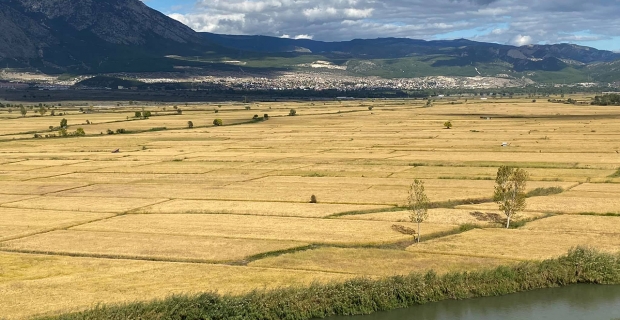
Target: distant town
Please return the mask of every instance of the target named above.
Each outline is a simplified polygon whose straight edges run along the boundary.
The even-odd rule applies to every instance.
[[[91,86],[81,85],[80,82],[95,76],[78,76],[68,79],[35,73],[11,72],[0,72],[0,89],[77,90],[134,90],[153,89],[147,85],[176,84],[188,84],[181,90],[208,90],[213,88],[245,91],[274,90],[305,90],[312,91],[335,90],[341,91],[376,90],[400,90],[404,91],[450,89],[476,90],[483,89],[520,88],[530,86],[552,88],[601,88],[609,87],[611,92],[620,87],[620,82],[612,83],[597,83],[593,82],[566,84],[558,83],[539,84],[527,78],[519,79],[512,78],[507,75],[498,75],[494,77],[461,77],[439,76],[412,78],[401,78],[389,79],[377,77],[357,77],[327,72],[295,72],[281,73],[274,76],[267,76],[240,74],[195,75],[180,73],[148,73],[134,74],[130,73],[110,74],[105,76],[134,81],[144,84],[140,86]],[[182,89],[175,86],[174,90]]]

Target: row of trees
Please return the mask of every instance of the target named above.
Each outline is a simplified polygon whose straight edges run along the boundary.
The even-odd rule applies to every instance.
[[[611,105],[620,105],[620,94],[606,94],[608,95],[596,96],[595,95],[594,101],[591,103],[594,105],[606,106]]]
[[[517,213],[525,208],[526,202],[526,191],[525,193],[526,184],[529,174],[523,169],[505,166],[501,166],[498,170],[496,178],[493,199],[499,206],[499,210],[506,216],[506,228],[509,228],[511,220]],[[417,224],[417,241],[419,244],[420,238],[420,224],[428,219],[428,210],[431,203],[425,192],[424,183],[423,181],[416,179],[410,186],[408,197],[408,208],[410,212],[410,221]]]

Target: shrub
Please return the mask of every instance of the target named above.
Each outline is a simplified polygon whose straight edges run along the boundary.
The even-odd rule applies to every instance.
[[[313,195],[315,194],[311,195],[310,202],[311,203],[317,203],[317,199],[315,195]]]
[[[259,120],[259,117],[256,113],[253,117],[253,120],[256,120],[254,121]]]
[[[122,134],[126,133],[126,130],[124,129],[117,129],[116,132],[118,134]]]
[[[187,124],[189,129],[190,127],[190,129],[193,128],[194,125],[192,121],[188,121]]]
[[[374,106],[368,106],[368,110],[371,111],[373,110]]]
[[[540,187],[532,190],[526,193],[526,197],[530,197],[547,196],[557,194],[564,192],[564,189],[561,187],[555,186],[557,187],[552,187],[546,188]]]
[[[618,168],[614,173],[607,177],[612,178],[616,178],[620,177],[620,168]]]
[[[251,110],[251,107],[250,106],[246,106],[245,109],[246,110]]]
[[[110,135],[114,134],[114,131],[113,131],[109,129],[107,129],[107,134]]]
[[[58,132],[58,135],[62,137],[64,137],[68,136],[68,133],[66,129],[65,128],[61,128]]]
[[[182,114],[182,110],[181,109],[177,109],[177,114],[181,115]]]
[[[215,109],[217,110],[214,110],[215,113],[219,113],[219,110]]]
[[[34,138],[40,138],[43,137],[39,134],[35,133],[34,136]]]
[[[151,117],[151,111],[144,111],[143,114],[144,117],[146,118]]]
[[[216,126],[221,126],[223,125],[223,121],[222,120],[218,118],[219,119],[215,119],[213,122],[213,125]]]
[[[296,116],[296,111],[295,109],[291,109],[289,113],[289,116]]]
[[[78,127],[74,133],[75,136],[84,136],[86,135],[84,129],[80,127],[79,128]]]
[[[268,120],[269,119],[269,115],[268,114],[264,114],[263,118],[264,120]]]
[[[54,126],[50,126],[48,127],[50,131],[53,131],[54,130]]]

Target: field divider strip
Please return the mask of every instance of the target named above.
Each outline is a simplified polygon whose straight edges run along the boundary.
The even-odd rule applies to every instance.
[[[177,199],[171,198],[167,198],[169,199],[162,200],[154,203],[139,207],[130,209],[123,212],[117,215],[119,216],[121,215],[136,214],[135,210],[136,211],[141,210],[148,207],[157,205],[172,201]]]
[[[93,171],[96,170],[104,170],[109,168],[110,167],[106,167],[102,168],[99,168],[90,170],[86,170],[79,173],[127,173],[125,172],[116,172],[110,171],[112,172],[100,171]],[[144,166],[155,164],[160,164],[165,162],[167,161],[154,161],[156,162],[140,164],[133,166],[129,167],[132,168],[138,168]],[[120,160],[118,160],[111,160],[109,161],[116,162]],[[162,173],[165,174],[167,173]]]
[[[0,252],[7,252],[29,254],[36,254],[54,256],[84,257],[88,258],[109,259],[121,260],[148,261],[182,263],[211,264],[226,264],[226,261],[212,261],[204,259],[181,259],[157,257],[149,257],[131,256],[108,254],[72,253],[74,252],[52,252],[54,251],[15,249],[0,247]]]
[[[40,194],[41,195],[43,196],[63,192],[74,190],[82,188],[86,188],[97,184],[95,183],[88,183],[88,184],[80,186],[73,187],[65,189],[58,190]]]
[[[113,214],[118,215],[121,214],[117,211],[118,212],[104,211],[98,211],[76,210],[63,209],[41,208],[32,208],[13,206],[9,205],[12,203],[30,200],[37,198],[41,197],[40,196],[38,197],[30,198],[11,202],[6,204],[1,204],[0,207],[5,208],[17,209],[26,210],[49,211],[53,211],[57,212],[60,211],[78,213],[94,213]]]
[[[31,181],[39,179],[43,179],[54,178],[63,176],[68,175],[74,174],[77,172],[69,172],[60,174],[55,174],[48,176],[31,178],[23,180],[20,181],[22,182]]]
[[[212,201],[235,202],[254,202],[265,203],[269,202],[278,203],[307,204],[311,202],[307,201],[298,201],[278,200],[244,199],[215,198],[173,198],[170,200],[180,200],[203,201]],[[390,203],[360,203],[338,202],[321,202],[318,204],[337,205],[344,205],[367,206],[383,206],[387,207],[392,206],[397,206],[396,204]],[[126,197],[121,196],[117,196],[114,198],[131,199],[163,199],[160,197],[148,197],[148,198],[136,196]],[[62,195],[62,197],[67,198],[100,198],[100,196],[71,195]],[[107,183],[96,183],[91,185],[105,184],[109,184]],[[57,196],[51,195],[53,197]]]
[[[74,227],[90,223],[95,222],[106,220],[116,216],[117,215],[110,215],[102,218],[92,219],[87,221],[83,221],[78,223],[69,223],[58,226],[45,229],[34,232],[28,234],[24,234],[11,237],[4,238],[0,240],[0,244],[4,242],[21,239],[37,235],[48,233],[55,231],[62,230],[67,230]],[[0,250],[6,249],[0,245]]]
[[[17,202],[25,201],[34,199],[42,196],[38,195],[32,195],[32,197],[18,200],[6,202],[0,203],[0,207],[6,207],[5,205]],[[7,208],[14,208],[9,206],[8,206]],[[26,196],[30,196],[28,195],[23,195]]]

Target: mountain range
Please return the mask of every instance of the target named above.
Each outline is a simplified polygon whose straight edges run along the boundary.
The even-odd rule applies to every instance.
[[[574,82],[597,81],[612,82],[620,80],[620,54],[572,44],[515,46],[478,42],[463,39],[432,41],[399,38],[359,39],[340,42],[327,42],[304,39],[290,39],[262,36],[236,36],[197,32],[136,0],[0,0],[0,67],[29,68],[52,74],[91,74],[121,72],[142,72],[198,70],[211,71],[244,70],[267,72],[320,70],[340,74],[397,78],[439,75],[452,76],[476,76],[527,77],[537,81],[557,81]]]

